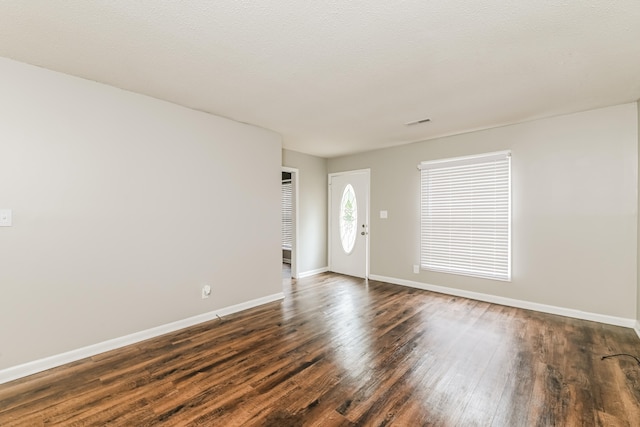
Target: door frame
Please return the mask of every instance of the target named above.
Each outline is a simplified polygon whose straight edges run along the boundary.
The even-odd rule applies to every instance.
[[[280,171],[291,173],[293,204],[292,202],[293,214],[293,225],[291,259],[291,275],[292,279],[296,279],[298,276],[298,253],[299,241],[298,237],[299,213],[299,170],[300,169],[282,166]]]
[[[333,272],[332,265],[332,235],[333,237],[332,228],[333,225],[332,220],[332,188],[331,183],[332,177],[359,173],[365,173],[367,182],[367,203],[365,204],[366,212],[367,233],[365,236],[365,280],[368,280],[370,273],[370,236],[371,230],[370,223],[371,217],[370,213],[371,177],[371,168],[366,168],[364,169],[352,170],[348,171],[329,173],[327,185],[328,191],[327,205],[328,205],[327,217],[328,225],[328,260],[329,270]]]

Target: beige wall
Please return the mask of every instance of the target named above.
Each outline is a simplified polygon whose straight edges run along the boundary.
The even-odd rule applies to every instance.
[[[299,170],[298,183],[299,208],[298,217],[298,254],[297,267],[298,275],[323,269],[327,267],[327,163],[326,159],[288,150],[282,150],[282,165],[286,167],[295,168]]]
[[[634,103],[465,134],[328,160],[328,173],[371,167],[371,274],[447,287],[629,319],[635,318],[637,302],[636,242],[638,222],[637,179],[638,152],[637,105]],[[512,235],[513,281],[509,283],[431,272],[412,273],[412,265],[419,262],[419,173],[416,166],[421,161],[502,150],[512,150]],[[379,219],[379,210],[388,210],[389,219]]]
[[[636,316],[638,324],[637,325],[637,330],[640,334],[640,249],[638,249],[638,246],[640,246],[640,195],[638,198],[638,210],[639,214],[638,216],[639,222],[638,227],[637,249],[638,256],[637,263],[637,267],[638,271],[637,276],[638,283],[637,294],[637,316]],[[638,162],[640,165],[640,99],[637,103],[637,107],[638,115],[637,119],[638,135],[638,153],[639,155]],[[638,188],[640,192],[640,173],[638,173]]]
[[[13,209],[13,227],[0,229],[0,369],[46,357],[247,301],[281,292],[280,190],[281,140],[275,133],[117,89],[0,58],[0,207]],[[213,285],[212,298],[202,300],[199,289],[204,282]]]

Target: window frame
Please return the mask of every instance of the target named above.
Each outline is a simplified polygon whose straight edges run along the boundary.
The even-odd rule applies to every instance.
[[[420,174],[420,269],[425,270],[511,282],[511,211],[512,207],[511,174],[511,151],[501,151],[470,156],[424,161],[418,166]]]

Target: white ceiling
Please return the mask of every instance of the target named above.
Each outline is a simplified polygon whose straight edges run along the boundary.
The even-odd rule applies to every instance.
[[[634,101],[640,98],[640,0],[537,0],[533,1],[405,0],[329,0],[321,1],[275,0],[250,1],[174,0],[4,0],[0,2],[0,55],[271,129],[283,134],[284,148],[321,156],[330,157],[538,118]],[[405,123],[428,117],[431,123],[406,127]]]

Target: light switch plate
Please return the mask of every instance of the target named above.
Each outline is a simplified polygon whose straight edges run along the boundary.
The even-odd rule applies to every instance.
[[[12,210],[10,209],[0,209],[0,227],[8,227],[12,226]]]

